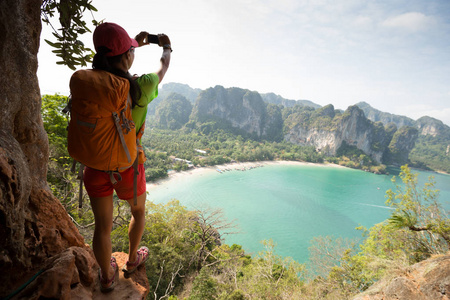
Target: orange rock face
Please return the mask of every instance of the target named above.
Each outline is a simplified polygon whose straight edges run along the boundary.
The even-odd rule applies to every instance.
[[[39,48],[41,28],[40,11],[42,0],[1,0],[0,5],[0,239],[0,298],[8,296],[24,283],[28,282],[36,274],[40,274],[13,299],[37,299],[41,297],[56,299],[92,299],[98,290],[97,265],[91,250],[84,245],[84,240],[72,222],[58,199],[53,196],[47,184],[48,142],[40,114],[41,98],[36,72],[38,67],[37,55]],[[120,294],[121,287],[135,286],[127,291],[132,295],[145,295],[146,291],[145,284],[145,268],[130,279],[121,279],[116,294]],[[119,298],[122,299],[143,299],[141,296],[134,298]]]
[[[402,274],[398,276],[392,276],[387,279],[382,279],[377,283],[372,286],[364,293],[352,299],[355,300],[378,300],[387,299],[410,300],[450,300],[450,252],[449,254],[434,257],[416,264],[410,267]]]

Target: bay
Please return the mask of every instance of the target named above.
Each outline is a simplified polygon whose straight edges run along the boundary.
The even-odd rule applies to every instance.
[[[361,237],[361,232],[354,228],[361,225],[368,228],[390,217],[391,209],[385,206],[386,190],[396,188],[391,181],[393,174],[397,176],[399,169],[389,169],[391,175],[379,175],[342,167],[297,163],[264,163],[263,166],[244,171],[238,171],[241,167],[230,167],[231,171],[219,172],[211,168],[166,180],[150,187],[147,199],[156,203],[166,203],[172,199],[176,199],[189,209],[198,209],[205,208],[222,209],[227,220],[237,223],[239,233],[225,236],[225,242],[230,245],[239,244],[248,252],[255,254],[264,249],[260,241],[272,239],[277,245],[276,250],[277,254],[291,257],[299,262],[306,262],[308,258],[308,248],[313,237],[330,235],[334,237],[355,238]],[[447,208],[450,197],[450,175],[413,171],[419,174],[420,188],[429,176],[433,175],[437,182],[436,188],[440,190],[440,200]]]

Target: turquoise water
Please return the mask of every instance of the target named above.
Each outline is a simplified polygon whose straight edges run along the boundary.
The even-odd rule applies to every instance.
[[[385,191],[394,187],[391,181],[392,175],[377,175],[353,169],[311,165],[265,165],[267,166],[246,171],[213,172],[181,177],[161,184],[150,190],[149,200],[158,203],[165,203],[173,199],[178,199],[180,203],[190,209],[205,207],[221,208],[229,221],[234,220],[240,233],[226,236],[224,241],[229,244],[240,244],[247,252],[256,253],[264,249],[260,241],[271,239],[277,244],[276,252],[283,256],[289,256],[300,262],[305,262],[308,258],[308,248],[313,237],[331,235],[335,237],[361,237],[361,232],[354,229],[360,225],[369,227],[388,218],[391,211],[385,204]],[[423,184],[429,175],[434,175],[438,183],[437,188],[441,190],[441,202],[450,200],[450,176],[426,172],[420,172],[419,181]],[[398,173],[397,169],[390,169],[391,174]]]

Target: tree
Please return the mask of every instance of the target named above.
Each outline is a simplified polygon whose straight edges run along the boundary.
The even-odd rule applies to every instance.
[[[3,166],[0,171],[0,189],[5,194],[0,200],[0,213],[2,221],[0,225],[2,254],[0,259],[3,271],[0,277],[2,297],[16,288],[35,273],[36,269],[41,267],[44,261],[52,256],[57,255],[69,247],[74,246],[84,247],[85,243],[72,221],[60,204],[58,199],[52,195],[47,183],[48,139],[44,129],[40,112],[41,98],[36,71],[38,66],[37,57],[41,27],[41,0],[5,0],[0,2],[1,17],[0,22],[1,34],[0,85],[0,104],[2,108],[0,120],[0,160]],[[46,294],[50,298],[58,298],[56,290],[53,295]],[[57,290],[67,290],[68,285]],[[36,252],[36,244],[41,248]]]
[[[56,63],[66,65],[74,71],[78,65],[85,66],[90,62],[94,53],[91,49],[84,47],[84,44],[78,40],[79,35],[91,32],[83,19],[83,15],[86,11],[92,12],[98,10],[91,4],[92,0],[43,0],[41,7],[41,18],[43,23],[52,26],[53,30],[53,36],[56,38],[57,42],[45,40],[49,45],[55,48],[52,52],[62,59]],[[59,14],[59,22],[61,26],[57,31],[52,25],[50,18],[54,17],[56,12]],[[98,22],[93,19],[93,25],[97,26]]]
[[[222,236],[234,233],[227,230],[235,228],[233,221],[230,222],[225,219],[222,209],[202,208],[196,210],[196,221],[197,225],[195,228],[195,233],[198,238],[197,265],[198,272],[203,266],[207,264],[207,259],[215,257],[211,254],[215,248],[221,245]],[[212,264],[216,264],[215,260]]]
[[[266,241],[262,241],[265,250],[261,252],[254,258],[250,264],[243,269],[243,275],[238,284],[245,294],[249,294],[251,299],[298,299],[301,293],[301,289],[304,285],[304,280],[305,266],[295,261],[289,257],[283,258],[275,252],[275,243],[271,240]]]
[[[439,191],[434,188],[435,184],[434,180],[431,176],[422,190],[417,188],[418,183],[417,174],[412,173],[408,166],[404,165],[401,169],[400,177],[404,185],[396,184],[396,191],[388,190],[386,204],[395,209],[389,219],[391,224],[397,228],[405,228],[414,233],[414,238],[420,254],[418,261],[428,257],[432,254],[445,253],[450,249],[450,220],[445,210],[438,201]],[[393,182],[397,179],[394,177]]]
[[[217,281],[208,274],[208,268],[203,268],[195,279],[193,283],[191,294],[187,300],[211,300],[216,299],[217,293],[217,288],[218,284]]]

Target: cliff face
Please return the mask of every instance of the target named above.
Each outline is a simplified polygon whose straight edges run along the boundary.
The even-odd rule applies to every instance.
[[[227,89],[217,86],[200,93],[190,118],[202,123],[211,121],[225,124],[254,136],[271,140],[279,141],[283,139],[289,142],[300,145],[312,145],[320,152],[334,157],[342,145],[354,146],[370,156],[379,163],[384,162],[384,155],[390,162],[397,158],[403,163],[407,161],[408,155],[414,145],[417,138],[416,132],[409,130],[402,130],[401,134],[395,135],[397,129],[395,125],[384,127],[381,122],[374,123],[366,118],[364,112],[356,106],[351,106],[343,113],[334,109],[333,105],[329,105],[316,109],[299,105],[283,109],[283,115],[287,111],[284,122],[282,115],[281,107],[271,104],[265,104],[258,93],[236,88]],[[284,137],[280,136],[284,125]],[[392,143],[393,137],[396,137]]]
[[[40,0],[10,0],[0,2],[0,57],[0,83],[1,87],[0,100],[0,175],[0,238],[2,242],[0,254],[0,264],[2,268],[0,279],[2,291],[15,285],[40,262],[49,257],[58,253],[71,246],[84,246],[84,241],[58,200],[51,195],[46,180],[46,173],[48,157],[48,142],[40,115],[40,92],[36,75],[37,65],[37,56],[41,28],[40,17]]]
[[[72,299],[81,290],[85,296],[77,299],[92,299],[98,286],[97,266],[91,250],[85,246],[83,237],[79,233],[58,199],[53,196],[47,184],[48,140],[43,125],[40,112],[41,98],[36,73],[38,65],[37,58],[41,30],[40,9],[42,0],[1,0],[0,5],[0,197],[0,299],[7,296],[37,273],[40,275],[15,299]],[[141,293],[142,299],[146,293]]]
[[[405,126],[396,131],[390,143],[385,155],[385,161],[388,163],[392,163],[400,165],[407,163],[409,154],[414,147],[414,143],[410,141],[415,141],[418,137],[418,130],[412,127]]]
[[[372,107],[366,102],[360,102],[355,105],[362,109],[366,117],[370,120],[374,122],[381,122],[386,125],[390,123],[394,123],[398,128],[405,126],[414,126],[415,122],[413,119],[404,116],[396,115],[389,113],[380,111]]]
[[[447,139],[449,139],[450,137],[450,128],[443,123],[442,121],[429,117],[425,116],[420,118],[416,121],[415,126],[419,131],[420,135],[430,135],[434,137],[438,136],[442,136]]]
[[[443,123],[442,121],[426,116],[420,118],[415,121],[407,117],[384,112],[378,110],[372,107],[368,103],[362,102],[355,104],[364,111],[365,116],[370,120],[374,122],[379,121],[386,125],[393,123],[399,128],[405,126],[414,127],[418,130],[420,135],[430,135],[434,137],[442,135],[445,135],[445,138],[449,138],[450,128]]]
[[[226,89],[220,86],[206,90],[200,94],[194,107],[191,117],[201,122],[215,121],[219,120],[226,123],[230,126],[257,137],[262,137],[268,132],[273,131],[272,126],[280,126],[281,113],[268,113],[264,102],[258,93],[242,89],[236,88]]]
[[[321,106],[312,102],[313,101],[305,100],[294,100],[286,99],[280,96],[273,93],[268,93],[266,94],[261,94],[262,99],[266,102],[272,104],[278,105],[282,105],[285,107],[292,107],[296,105],[312,107],[313,108],[320,108]]]
[[[312,145],[319,151],[325,154],[334,156],[340,147],[345,143],[351,146],[355,146],[369,155],[378,162],[382,162],[383,154],[387,145],[389,144],[389,137],[383,128],[366,119],[362,110],[355,106],[351,106],[342,114],[336,114],[332,105],[329,105],[305,117],[301,115],[295,114],[290,115],[286,123],[286,127],[285,140],[300,145]]]
[[[353,298],[353,300],[370,300],[387,299],[410,300],[448,300],[450,292],[450,254],[437,256],[416,264],[396,276],[392,274],[382,279],[372,286],[365,292]]]

